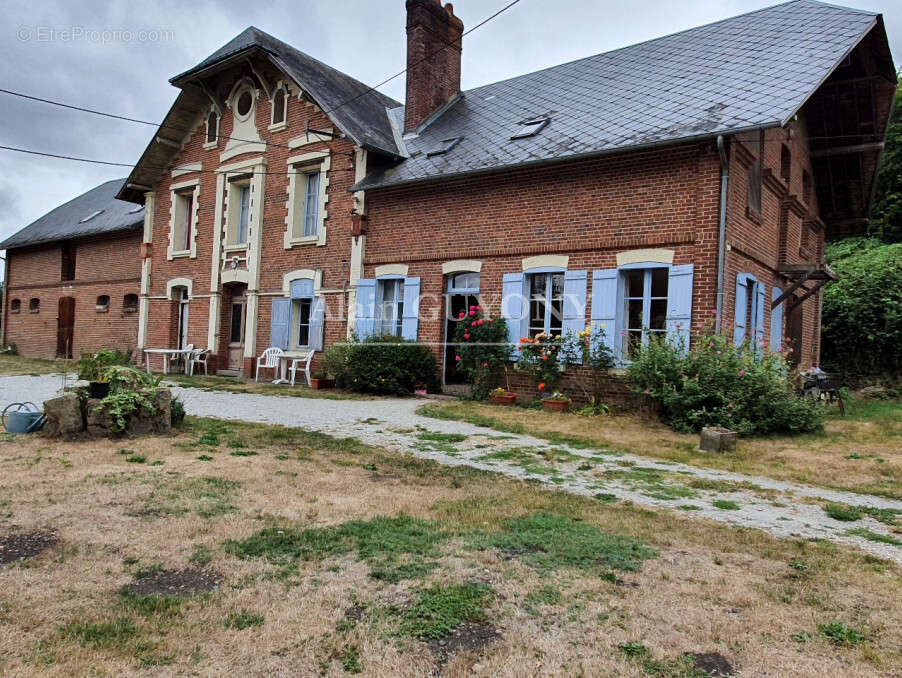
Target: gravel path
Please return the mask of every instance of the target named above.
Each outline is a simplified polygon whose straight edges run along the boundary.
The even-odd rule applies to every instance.
[[[872,554],[902,564],[902,547],[848,533],[850,529],[863,529],[898,541],[885,524],[867,514],[856,522],[838,522],[824,512],[825,501],[902,512],[902,501],[832,490],[680,464],[600,449],[556,445],[527,435],[502,434],[462,422],[438,420],[417,415],[415,411],[426,399],[334,400],[235,393],[176,387],[172,390],[184,401],[188,414],[304,428],[412,454],[448,465],[467,465],[541,483],[576,494],[598,497],[601,501],[630,500],[641,505],[678,510],[740,526],[760,529],[780,537],[827,539],[851,544]],[[55,395],[62,382],[58,375],[0,377],[0,404],[28,400],[39,403]]]

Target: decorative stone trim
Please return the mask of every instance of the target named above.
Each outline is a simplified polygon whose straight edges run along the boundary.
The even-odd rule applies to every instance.
[[[289,296],[290,292],[290,286],[293,281],[303,279],[309,279],[314,281],[314,292],[317,293],[322,289],[323,271],[320,269],[299,269],[284,274],[282,289],[284,296]]]
[[[245,269],[225,269],[221,274],[221,283],[226,284],[238,282],[246,284],[250,284],[250,277],[249,272]]]
[[[465,272],[473,272],[477,273],[481,272],[482,262],[477,260],[454,260],[442,263],[442,271],[444,275]]]
[[[283,239],[283,245],[286,250],[301,245],[310,245],[325,246],[327,230],[325,222],[328,217],[327,206],[329,198],[328,188],[329,184],[328,172],[331,168],[331,159],[329,151],[313,151],[291,157],[287,159],[288,175],[287,200],[286,204],[287,212],[285,220],[286,227]],[[305,190],[298,178],[303,176],[303,165],[310,165],[312,170],[318,163],[320,176],[319,183],[319,196],[317,234],[309,236],[296,236],[295,222],[303,219],[303,214],[296,214],[301,209],[299,192]]]
[[[193,279],[184,277],[170,279],[167,283],[167,296],[164,298],[172,299],[174,287],[186,287],[188,291],[188,296],[190,300],[193,296]]]
[[[666,249],[638,249],[617,253],[616,258],[618,267],[643,262],[651,262],[672,265],[674,257],[674,250]]]
[[[407,277],[409,268],[407,264],[384,264],[376,267],[374,273],[375,277],[387,276],[392,275]]]
[[[553,268],[568,269],[569,255],[559,255],[547,254],[545,255],[540,255],[524,258],[522,261],[522,271],[538,268]]]

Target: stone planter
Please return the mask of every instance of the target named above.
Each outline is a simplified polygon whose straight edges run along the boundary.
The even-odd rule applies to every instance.
[[[542,400],[542,405],[543,409],[551,411],[562,412],[568,411],[571,403],[571,400],[554,400],[546,398]]]
[[[507,392],[502,394],[494,393],[490,393],[490,399],[493,404],[508,406],[512,406],[516,403],[517,395],[512,392]]]
[[[321,389],[329,389],[334,388],[335,383],[334,379],[326,378],[317,378],[313,377],[315,378],[311,378],[311,388],[318,390]]]
[[[738,433],[734,431],[721,427],[706,427],[702,429],[700,440],[700,451],[720,453],[726,453],[734,451],[738,437]]]

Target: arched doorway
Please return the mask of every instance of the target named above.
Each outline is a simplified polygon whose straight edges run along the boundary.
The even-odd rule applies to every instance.
[[[58,304],[58,312],[57,357],[62,358],[71,359],[73,355],[74,326],[75,322],[75,301],[74,297],[60,297]]]

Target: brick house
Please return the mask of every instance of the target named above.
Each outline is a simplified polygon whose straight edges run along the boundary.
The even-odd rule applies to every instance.
[[[144,214],[142,206],[116,199],[124,180],[106,182],[46,214],[0,244],[6,251],[6,293],[4,297],[3,345],[15,344],[22,356],[42,358],[73,357],[102,348],[134,351],[137,345],[140,268],[139,251]]]
[[[145,205],[138,346],[209,346],[214,366],[252,374],[254,357],[269,345],[297,349],[326,347],[350,335],[393,334],[433,344],[446,383],[456,379],[447,344],[458,309],[478,298],[492,313],[508,319],[511,340],[541,331],[579,330],[592,321],[602,323],[619,362],[628,360],[631,347],[657,333],[684,338],[690,325],[717,316],[727,320],[737,342],[750,336],[775,348],[789,335],[798,361],[817,362],[820,346],[820,286],[833,275],[823,261],[824,237],[858,231],[866,220],[896,78],[881,15],[799,0],[461,93],[460,84],[462,21],[435,0],[406,0],[408,59],[406,107],[252,27],[195,67],[171,80],[182,91],[118,197]]]

